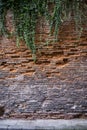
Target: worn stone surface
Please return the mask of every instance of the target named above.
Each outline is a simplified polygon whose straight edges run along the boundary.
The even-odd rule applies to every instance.
[[[38,31],[41,32],[37,34],[36,35],[36,46],[38,47],[36,55],[37,59],[36,63],[34,63],[30,50],[28,50],[24,43],[21,43],[19,49],[16,45],[15,40],[14,38],[10,39],[11,38],[1,37],[0,40],[0,107],[4,106],[4,110],[5,110],[2,117],[5,118],[15,117],[16,118],[27,118],[31,119],[36,118],[68,118],[87,117],[87,32],[84,27],[84,30],[80,39],[77,39],[76,34],[74,30],[74,22],[66,23],[61,27],[59,35],[59,42],[55,42],[54,44],[52,41],[53,37],[47,37],[49,36],[49,32],[48,23],[47,25],[44,21],[43,23],[42,33],[40,28]],[[41,42],[39,38],[39,34],[41,34],[43,38]],[[46,43],[46,38],[48,38],[48,42],[50,39],[50,44]],[[39,26],[38,24],[37,27]]]
[[[87,130],[87,120],[80,119],[68,120],[62,120],[64,119],[60,120],[51,120],[53,119],[48,120],[44,120],[40,119],[42,120],[31,120],[33,121],[27,120],[0,120],[0,130]]]

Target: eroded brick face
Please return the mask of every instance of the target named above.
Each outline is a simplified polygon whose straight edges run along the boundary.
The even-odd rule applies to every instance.
[[[36,57],[37,59],[35,64],[33,60],[31,52],[22,41],[19,48],[16,45],[15,39],[13,38],[0,37],[0,106],[4,106],[5,110],[4,117],[13,117],[42,118],[40,117],[47,118],[66,118],[68,113],[70,118],[74,118],[74,117],[87,115],[87,32],[86,30],[87,26],[83,25],[84,30],[79,40],[77,37],[73,20],[69,22],[65,22],[61,27],[59,33],[59,42],[53,42],[54,37],[49,35],[49,27],[47,22],[43,18],[37,25],[36,42],[37,50]],[[7,25],[9,30],[11,30],[12,26],[10,26],[8,21]],[[11,15],[7,15],[8,20]],[[10,22],[11,24],[11,19]]]

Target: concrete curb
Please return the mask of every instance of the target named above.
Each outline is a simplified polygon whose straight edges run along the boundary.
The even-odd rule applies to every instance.
[[[0,130],[87,130],[87,120],[85,119],[81,119],[65,120],[61,120],[63,119],[57,120],[50,120],[52,119],[48,120],[10,120],[6,119],[8,120],[0,120]]]

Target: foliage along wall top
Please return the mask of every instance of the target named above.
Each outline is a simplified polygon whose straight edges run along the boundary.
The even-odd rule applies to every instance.
[[[82,27],[81,26],[85,19],[86,21],[87,19],[87,13],[86,15],[87,4],[85,0],[0,0],[0,35],[5,35],[10,33],[6,30],[5,23],[5,19],[6,13],[9,9],[10,10],[13,12],[13,23],[15,27],[15,32],[14,30],[13,35],[15,35],[17,40],[17,44],[19,44],[20,40],[23,39],[27,45],[32,51],[32,53],[34,53],[36,52],[35,45],[35,31],[38,18],[39,17],[43,16],[48,20],[50,27],[50,31],[53,27],[54,28],[54,32],[55,38],[58,34],[58,30],[61,24],[62,23],[66,20],[70,18],[73,14],[76,25],[76,30],[80,32],[82,31]],[[50,13],[49,5],[52,4],[53,6],[53,8],[51,12]]]

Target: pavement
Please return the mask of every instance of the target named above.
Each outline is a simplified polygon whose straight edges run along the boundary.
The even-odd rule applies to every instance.
[[[14,119],[16,120],[9,119],[11,120],[7,119],[5,120],[0,120],[0,130],[87,130],[87,119],[80,119],[66,120],[62,119],[56,120],[51,119],[49,120],[18,120]]]

